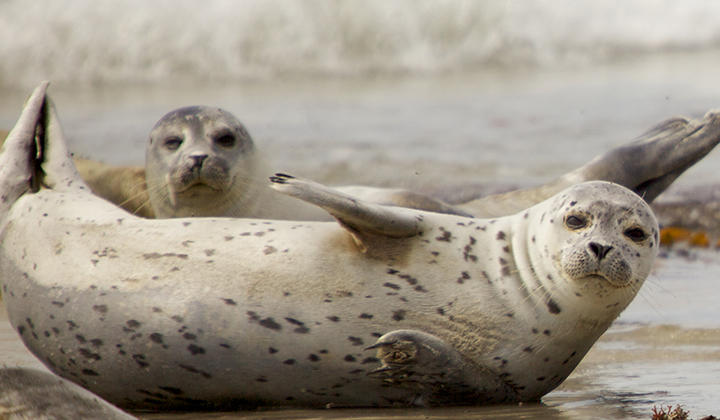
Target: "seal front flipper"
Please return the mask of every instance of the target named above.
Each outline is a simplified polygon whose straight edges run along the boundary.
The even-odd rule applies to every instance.
[[[420,234],[422,230],[422,216],[419,212],[407,209],[368,203],[321,184],[284,174],[277,174],[269,179],[273,182],[272,187],[278,191],[318,206],[324,209],[334,217],[345,227],[360,234],[367,233],[396,238],[410,237]]]
[[[469,361],[450,345],[436,336],[417,330],[396,330],[381,336],[376,342],[365,350],[377,350],[376,356],[382,365],[368,374],[382,380],[386,385],[408,388],[416,392],[412,404],[425,406],[494,403],[514,400],[510,396],[515,394],[510,385],[501,381],[496,373]]]

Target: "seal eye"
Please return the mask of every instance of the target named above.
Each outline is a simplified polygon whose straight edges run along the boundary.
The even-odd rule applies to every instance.
[[[641,242],[645,240],[648,236],[646,232],[642,229],[638,227],[635,227],[624,230],[624,235],[630,239],[635,242]]]
[[[236,141],[235,142],[235,137],[229,134],[225,134],[218,137],[214,139],[214,143],[219,146],[229,148],[234,146]]]
[[[178,149],[182,143],[184,141],[180,138],[175,136],[171,137],[167,137],[163,142],[163,146],[167,149],[173,151]]]
[[[587,218],[583,216],[579,215],[568,215],[565,220],[565,224],[570,230],[575,230],[583,228],[587,226]]]

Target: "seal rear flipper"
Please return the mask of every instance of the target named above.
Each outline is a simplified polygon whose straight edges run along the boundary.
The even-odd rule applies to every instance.
[[[351,196],[321,184],[283,174],[277,174],[270,179],[275,190],[321,207],[338,220],[340,224],[358,239],[358,235],[367,234],[379,235],[394,238],[399,238],[415,236],[422,232],[422,215],[418,212],[403,208],[366,203]]]
[[[78,172],[73,162],[72,157],[67,147],[67,143],[53,103],[49,96],[46,96],[45,103],[44,134],[39,145],[42,174],[42,183],[45,187],[60,191],[85,190],[83,191],[90,192],[89,188]]]
[[[48,82],[42,82],[33,92],[27,101],[17,122],[5,140],[0,155],[0,192],[2,196],[0,202],[0,216],[4,216],[16,200],[25,193],[34,188],[38,179],[38,169],[37,162],[39,157],[38,146],[38,137],[42,137],[43,120]]]
[[[633,190],[650,203],[685,171],[708,154],[720,141],[720,111],[708,111],[702,119],[671,118],[657,125],[629,144],[616,148],[598,157],[589,163],[561,178],[569,180],[580,178],[585,181],[598,179],[614,182]]]
[[[374,376],[393,386],[412,389],[417,393],[414,403],[426,406],[451,405],[472,405],[513,401],[512,395],[516,395],[515,391],[507,384],[502,381],[496,373],[468,361],[455,349],[443,340],[433,335],[417,330],[396,330],[381,336],[374,345],[369,346],[365,350],[375,349],[381,366],[368,374]]]

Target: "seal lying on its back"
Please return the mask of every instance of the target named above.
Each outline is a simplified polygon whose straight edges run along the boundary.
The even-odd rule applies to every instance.
[[[2,287],[10,320],[30,350],[53,371],[122,406],[161,408],[250,404],[375,406],[463,404],[537,400],[564,380],[596,340],[631,301],[651,269],[658,242],[658,225],[647,204],[630,190],[605,182],[581,183],[515,216],[489,220],[473,219],[365,203],[321,185],[284,176],[273,177],[275,189],[324,208],[340,223],[216,219],[211,218],[152,220],[136,218],[89,193],[68,156],[54,111],[46,102],[43,85],[34,94],[0,156],[0,186],[6,194],[0,205]],[[34,125],[43,108],[47,118]],[[33,136],[41,133],[37,154]]]

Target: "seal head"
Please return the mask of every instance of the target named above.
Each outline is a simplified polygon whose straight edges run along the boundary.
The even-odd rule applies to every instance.
[[[151,132],[146,151],[146,177],[151,204],[158,218],[214,215],[232,212],[223,210],[236,206],[252,193],[256,183],[252,181],[256,169],[255,148],[252,138],[241,122],[230,113],[219,108],[192,106],[172,111],[159,120]]]

